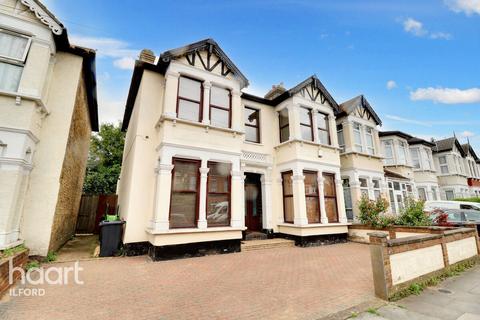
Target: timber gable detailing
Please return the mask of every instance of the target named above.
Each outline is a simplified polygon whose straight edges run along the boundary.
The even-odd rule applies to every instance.
[[[233,71],[226,65],[224,61],[216,55],[211,52],[211,50],[208,50],[205,61],[200,51],[195,51],[191,53],[186,55],[185,57],[190,66],[198,66],[197,61],[198,60],[206,71],[212,72],[216,67],[220,65],[220,72],[222,76],[226,76]],[[216,62],[215,60],[216,57]]]
[[[325,104],[326,98],[324,94],[322,94],[321,90],[317,89],[314,84],[314,82],[313,82],[308,86],[304,87],[300,92],[301,96],[305,98],[309,98],[314,102],[320,102],[321,104]]]

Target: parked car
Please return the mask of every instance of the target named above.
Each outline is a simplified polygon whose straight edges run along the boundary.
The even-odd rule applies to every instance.
[[[480,203],[473,202],[459,201],[426,201],[424,205],[424,210],[428,212],[432,211],[436,209],[456,209],[471,210],[475,210],[480,211]]]
[[[480,233],[480,210],[464,209],[440,209],[435,211],[430,217],[433,222],[435,222],[438,215],[442,213],[446,213],[448,217],[447,218],[447,222],[454,225],[459,227],[467,225],[472,225],[472,224],[476,225],[478,232]]]

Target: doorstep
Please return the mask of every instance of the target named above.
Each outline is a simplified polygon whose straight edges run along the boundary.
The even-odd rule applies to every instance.
[[[242,241],[241,244],[241,252],[248,251],[268,249],[280,248],[289,247],[294,247],[295,245],[295,241],[281,238],[273,238],[275,239],[256,240],[252,240]]]

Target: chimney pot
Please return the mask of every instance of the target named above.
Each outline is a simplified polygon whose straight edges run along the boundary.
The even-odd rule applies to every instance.
[[[142,61],[153,64],[155,63],[155,55],[153,51],[148,49],[143,49],[140,54],[139,59]]]

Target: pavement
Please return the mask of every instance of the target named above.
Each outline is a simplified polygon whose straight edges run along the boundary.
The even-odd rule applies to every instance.
[[[99,245],[98,239],[98,235],[76,235],[63,246],[57,253],[56,262],[63,262],[80,260],[89,259],[94,257],[96,249]]]
[[[375,300],[373,289],[369,249],[368,245],[352,243],[305,248],[288,247],[176,260],[153,262],[146,256],[91,259],[80,261],[79,278],[84,284],[76,284],[70,276],[68,284],[20,284],[14,289],[45,289],[44,296],[15,296],[5,295],[0,301],[0,320],[20,319],[24,320],[59,319],[69,320],[86,319],[294,319],[319,319],[359,305],[366,305]],[[45,274],[51,269],[72,266],[73,262],[45,264]]]
[[[435,287],[426,288],[419,296],[413,295],[375,310],[373,309],[369,312],[365,312],[353,318],[363,320],[380,320],[384,319],[401,320],[408,320],[412,319],[425,320],[480,320],[480,265],[477,266],[458,275],[447,279]]]

